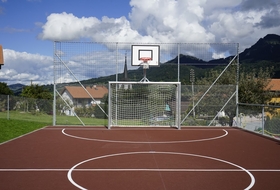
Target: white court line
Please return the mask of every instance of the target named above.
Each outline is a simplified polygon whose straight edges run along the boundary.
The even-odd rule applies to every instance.
[[[46,130],[60,130],[64,129],[71,130],[92,130],[117,131],[144,131],[148,130],[153,131],[190,131],[197,130],[210,131],[221,130],[225,128],[227,129],[225,130],[236,130],[235,128],[227,127],[220,128],[204,127],[199,128],[187,127],[182,127],[181,130],[175,129],[176,128],[160,127],[119,127],[114,127],[110,129],[107,128],[102,126],[101,127],[97,126],[89,127],[90,126],[72,127],[59,126],[56,126],[52,127],[47,127],[43,129]]]
[[[65,132],[66,129],[63,129],[62,132],[65,135],[69,137],[75,138],[83,140],[87,140],[103,142],[118,143],[134,143],[155,144],[159,144],[174,143],[178,143],[195,142],[199,142],[204,141],[215,140],[221,138],[222,138],[228,135],[228,133],[224,128],[223,130],[225,133],[223,135],[215,137],[202,139],[190,140],[172,141],[156,141],[158,142],[152,141],[128,141],[112,140],[98,139],[94,138],[78,137],[80,136],[71,135]]]
[[[106,172],[110,171],[114,172],[116,171],[120,172],[133,171],[137,172],[139,171],[143,171],[154,172],[152,171],[159,172],[244,172],[243,170],[239,169],[170,169],[166,168],[164,169],[152,168],[148,169],[132,168],[127,169],[123,168],[116,169],[114,168],[103,168],[95,169],[74,169],[74,171],[83,171],[102,172]],[[19,169],[14,168],[16,169],[0,169],[0,172],[64,172],[68,171],[67,172],[71,169],[23,169],[17,168]],[[248,171],[253,172],[280,172],[280,169],[247,169]]]
[[[249,190],[250,189],[254,186],[255,182],[255,179],[253,175],[246,169],[238,165],[225,160],[220,159],[212,157],[194,154],[185,153],[173,152],[163,152],[149,151],[143,152],[129,152],[121,153],[106,155],[101,156],[88,159],[78,163],[75,165],[68,171],[67,176],[69,181],[75,186],[80,189],[85,190],[87,189],[83,187],[75,182],[72,177],[72,172],[76,170],[76,166],[77,167],[87,162],[110,157],[122,156],[127,155],[148,154],[162,154],[179,155],[196,157],[208,159],[217,161],[225,163],[233,166],[238,168],[244,172],[246,172],[250,177],[251,181],[248,187],[245,188],[245,190]]]

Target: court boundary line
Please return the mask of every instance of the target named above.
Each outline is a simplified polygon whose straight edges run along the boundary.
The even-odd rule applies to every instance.
[[[198,142],[213,140],[219,139],[224,137],[228,135],[228,131],[224,129],[221,130],[225,132],[225,134],[215,137],[200,139],[193,140],[189,140],[167,141],[132,141],[110,140],[98,139],[94,138],[78,137],[80,136],[71,135],[65,132],[65,128],[60,132],[66,136],[73,138],[79,139],[82,140],[86,140],[102,142],[113,143],[121,143],[138,144],[166,144],[171,143],[169,144],[180,143]]]
[[[219,127],[213,126],[215,127],[195,126],[190,126],[182,127],[181,130],[176,129],[178,128],[166,127],[114,127],[110,129],[109,129],[106,127],[101,127],[91,126],[93,127],[87,126],[76,127],[66,126],[48,126],[43,130],[60,130],[64,129],[71,130],[92,130],[117,131],[126,131],[143,130],[153,130],[172,131],[176,131],[195,130],[201,130],[205,131],[212,130],[223,130],[221,129],[230,130],[237,130],[238,128],[223,126],[224,127]]]
[[[147,169],[143,168],[142,169],[138,168],[128,168],[130,169],[121,168],[117,169],[113,168],[94,168],[90,169],[75,169],[72,171],[83,171],[102,172],[106,172],[110,171],[114,172],[116,171],[121,172],[132,171],[139,172],[137,171],[150,172],[244,172],[244,170],[240,169],[178,169],[176,168],[172,169],[164,168],[166,169],[152,168]],[[37,168],[32,169],[24,168],[26,169],[16,168],[14,169],[0,169],[0,172],[65,172],[63,171],[67,172],[71,169],[45,169],[41,168],[35,169]],[[246,169],[247,171],[254,172],[280,172],[280,169]]]

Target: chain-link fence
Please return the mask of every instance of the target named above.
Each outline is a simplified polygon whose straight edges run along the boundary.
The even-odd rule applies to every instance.
[[[267,105],[253,104],[247,104],[242,103],[238,104],[238,113],[239,113],[237,118],[234,118],[235,124],[237,126],[246,130],[258,133],[275,138],[280,140],[280,106]]]
[[[0,95],[0,118],[14,119],[21,120],[36,121],[50,123],[51,125],[52,119],[53,102],[52,100],[40,99],[26,98],[26,97],[7,95]]]
[[[236,90],[236,86],[232,85],[215,85],[210,88],[206,85],[182,85],[181,94],[181,110],[182,126],[228,126],[232,124],[233,118],[236,114],[236,98],[235,94]]]
[[[182,126],[228,126],[230,125],[239,127],[246,130],[269,136],[273,138],[280,139],[280,106],[249,104],[245,104],[239,103],[237,108],[236,106],[234,93],[235,91],[235,86],[225,85],[220,85],[214,86],[212,90],[205,95],[204,95],[208,88],[207,86],[197,85],[193,86],[189,85],[182,85],[181,96],[181,112]],[[0,118],[42,122],[52,124],[53,116],[53,104],[52,100],[36,99],[7,95],[0,95]],[[57,117],[56,117],[58,125],[79,125],[102,126],[106,126],[108,123],[107,116],[95,106],[91,106],[85,105],[77,107],[73,111],[80,118],[65,114],[65,112],[67,105],[65,102],[58,98],[56,103]],[[105,102],[102,106],[107,114],[107,106]],[[238,117],[236,117],[236,109],[238,109]],[[201,103],[197,104],[199,100]]]
[[[232,110],[228,105],[234,102],[235,91],[236,87],[229,85],[230,91],[227,86],[221,87],[215,87],[214,80],[212,85],[202,87],[198,86],[193,89],[195,83],[194,68],[199,69],[212,68],[219,65],[220,69],[224,69],[218,78],[225,72],[230,65],[234,65],[237,71],[239,63],[238,56],[239,43],[159,43],[155,44],[143,43],[97,42],[54,42],[54,92],[58,95],[53,97],[60,100],[59,104],[54,106],[54,108],[62,111],[55,111],[54,120],[53,125],[59,125],[59,119],[55,117],[57,113],[59,117],[61,113],[71,116],[76,116],[82,125],[86,125],[82,118],[84,114],[78,114],[77,110],[82,109],[85,113],[93,104],[95,108],[85,115],[97,116],[97,111],[100,115],[107,117],[107,113],[103,110],[107,105],[101,97],[95,97],[92,92],[95,88],[100,92],[101,86],[108,86],[108,81],[142,81],[143,75],[139,72],[140,66],[132,66],[132,53],[131,49],[132,45],[144,45],[148,48],[150,44],[160,46],[159,62],[160,67],[165,67],[160,71],[157,67],[147,69],[147,77],[152,76],[156,79],[152,82],[180,82],[184,84],[194,84],[191,86],[182,87],[182,111],[181,116],[183,125],[227,125],[233,122],[232,116],[233,112],[229,111],[231,117],[225,118],[225,110]],[[72,92],[73,86],[76,86],[76,90]],[[146,78],[146,69],[144,76]],[[59,101],[55,100],[55,104]],[[85,95],[81,96],[82,92]]]
[[[9,119],[27,121],[34,121],[52,124],[53,120],[53,100],[39,99],[28,98],[19,96],[5,95],[0,95],[0,118],[4,118]],[[57,125],[92,125],[90,126],[97,125],[103,125],[101,126],[107,125],[107,119],[105,115],[100,110],[93,106],[84,105],[76,107],[73,112],[82,119],[80,120],[73,116],[66,113],[67,109],[67,104],[58,97],[56,104],[56,115],[57,115],[56,119]]]
[[[227,126],[231,124],[231,120],[235,115],[235,85],[215,85],[209,90],[209,86],[199,85],[181,85],[181,124],[183,126]],[[106,93],[101,99],[99,105],[104,111],[104,112],[95,104],[86,99],[73,102],[67,99],[66,100],[59,96],[56,99],[56,121],[57,125],[87,125],[94,126],[98,125],[105,126],[108,124],[108,118],[106,114],[108,113],[108,98]],[[37,99],[27,98],[19,96],[4,95],[0,95],[0,117],[3,118],[24,120],[43,121],[52,123],[53,117],[53,101],[51,100]],[[166,112],[163,108],[162,113]]]

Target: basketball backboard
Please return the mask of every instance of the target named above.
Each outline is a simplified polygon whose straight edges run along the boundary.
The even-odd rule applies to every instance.
[[[152,58],[147,62],[149,65],[150,66],[159,66],[160,60],[160,46],[158,45],[132,45],[131,50],[131,65],[134,66],[139,66],[143,63],[143,59],[142,61],[141,58]]]

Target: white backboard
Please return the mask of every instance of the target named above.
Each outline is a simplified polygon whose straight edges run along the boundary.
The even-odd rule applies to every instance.
[[[160,46],[158,45],[132,45],[131,50],[131,65],[134,66],[140,66],[143,62],[141,59],[141,58],[146,57],[148,57],[152,59],[149,61],[148,62],[149,66],[159,66],[160,60]]]

